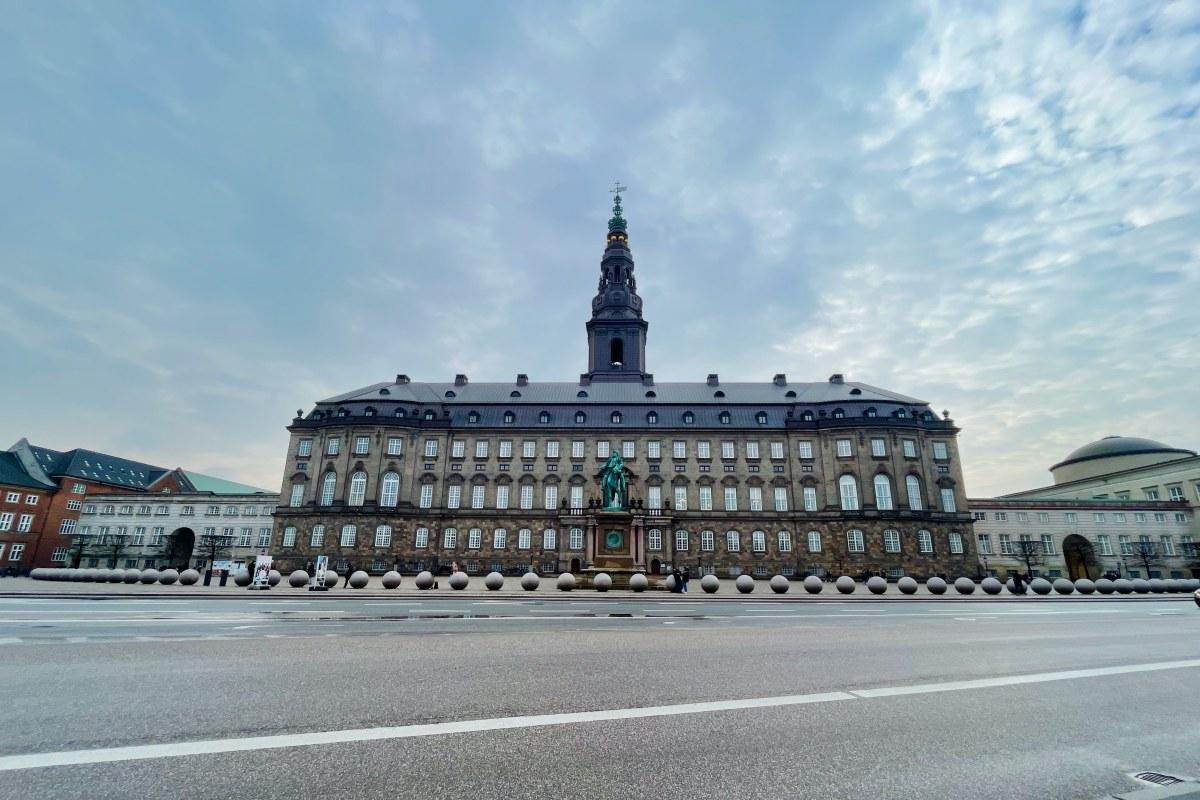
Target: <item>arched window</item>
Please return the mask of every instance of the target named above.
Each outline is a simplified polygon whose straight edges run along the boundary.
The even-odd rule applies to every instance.
[[[404,418],[406,415],[405,409],[397,407],[394,412],[394,416],[398,418]]]
[[[468,538],[467,549],[476,550],[480,549],[482,545],[482,530],[479,528],[471,528],[468,532]]]
[[[901,408],[896,411],[896,416],[902,419],[907,417],[907,413],[905,409]]]
[[[756,530],[751,533],[752,541],[752,551],[756,553],[762,553],[766,551],[766,536],[764,531]]]
[[[792,551],[792,538],[789,531],[779,531],[777,535],[779,552],[784,553]]]
[[[586,414],[581,411],[577,411],[575,415],[575,424],[582,424],[586,422]]]
[[[623,364],[624,360],[623,349],[623,340],[619,338],[611,340],[610,347],[610,364],[614,365]]]
[[[921,487],[919,478],[914,475],[907,475],[905,482],[907,495],[910,510],[917,511],[923,510],[923,504],[921,494]]]
[[[539,415],[539,423],[544,424],[548,424],[551,420],[550,414],[546,411],[542,411]]]
[[[843,475],[839,480],[839,490],[842,510],[851,511],[855,511],[859,510],[859,503],[857,485],[855,478],[851,475]]]
[[[516,390],[514,390],[510,392],[510,398],[519,398],[522,396],[520,392]]]
[[[435,419],[435,413],[432,409],[424,411],[424,420],[431,421]]]
[[[807,546],[810,553],[822,552],[822,536],[820,532],[814,530],[807,533]]]
[[[874,478],[874,490],[877,510],[893,510],[893,505],[890,481],[887,475],[883,474],[877,474]]]
[[[730,424],[731,418],[731,414],[727,411],[722,411],[719,415],[719,420],[720,424]]]
[[[385,547],[390,547],[392,543],[392,530],[391,526],[385,525],[381,525],[376,528],[374,546],[378,548]]]
[[[892,529],[886,529],[883,531],[884,547],[885,552],[890,553],[901,553],[901,538],[898,530]]]
[[[515,421],[515,413],[511,411],[505,411],[503,417],[503,424],[513,424]]]
[[[457,396],[455,392],[451,390],[447,390],[444,394],[444,397],[448,399],[452,399]]]
[[[845,417],[845,413],[843,409],[838,408],[833,411],[832,417],[836,419],[841,419]]]
[[[721,399],[725,398],[725,394],[722,390],[718,390],[714,392],[713,397],[717,399]]]
[[[385,507],[392,507],[397,506],[400,482],[400,478],[398,474],[394,472],[388,472],[383,475],[380,484],[380,506]]]
[[[453,549],[457,547],[457,529],[453,527],[446,527],[443,532],[443,549]]]
[[[796,398],[796,392],[793,390],[789,390],[789,391],[785,393],[785,397],[788,398]]]
[[[662,549],[662,531],[659,529],[650,529],[647,533],[647,550],[658,551]]]
[[[581,391],[578,391],[576,396],[581,399],[586,398],[588,397],[588,393],[583,390],[579,390]]]
[[[368,417],[372,417],[376,415],[376,409],[373,407],[367,407],[365,410],[364,415]]]
[[[367,481],[367,476],[365,472],[359,471],[352,474],[349,489],[348,504],[354,506],[360,506],[364,503]]]
[[[683,423],[690,425],[694,423],[694,415],[692,411],[688,411],[683,414]]]
[[[622,419],[622,414],[618,411],[614,411],[611,415],[610,420],[612,424],[617,424],[621,423]]]
[[[329,470],[323,478],[320,499],[320,504],[324,506],[332,505],[336,488],[337,476],[335,472]]]
[[[811,410],[807,410],[802,413],[801,418],[804,421],[814,421],[814,415]]]
[[[647,413],[646,418],[647,424],[653,425],[658,423],[658,416],[656,412],[652,411]]]
[[[343,526],[341,530],[340,547],[354,547],[356,544],[356,535],[357,527],[352,524],[348,524]]]
[[[933,541],[930,531],[922,529],[918,531],[918,544],[919,552],[925,554],[929,554],[934,552]]]
[[[874,407],[870,407],[866,409],[866,410],[864,415],[869,418],[873,418],[877,417],[877,412]]]
[[[476,424],[480,422],[480,414],[476,411],[471,411],[468,416],[468,423]]]
[[[344,408],[339,408],[337,411],[337,417],[347,417],[349,414],[348,410]]]
[[[759,425],[766,425],[768,421],[768,415],[764,412],[761,411],[756,414],[756,423]]]
[[[689,532],[683,528],[675,532],[675,547],[676,551],[687,551],[689,548]]]
[[[728,552],[740,552],[740,535],[736,530],[731,530],[726,532],[726,543]]]

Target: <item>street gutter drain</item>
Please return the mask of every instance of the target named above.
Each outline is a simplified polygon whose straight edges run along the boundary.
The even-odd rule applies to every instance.
[[[1168,786],[1186,782],[1185,779],[1160,773],[1149,771],[1134,773],[1131,777],[1136,780],[1161,786]]]

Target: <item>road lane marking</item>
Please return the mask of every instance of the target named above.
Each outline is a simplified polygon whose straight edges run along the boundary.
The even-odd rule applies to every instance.
[[[152,759],[351,743],[554,726],[801,705],[1038,683],[1200,667],[1200,659],[1184,660],[998,677],[950,682],[729,700],[527,716],[488,718],[438,723],[182,742],[109,748],[0,756],[0,771],[4,771]]]

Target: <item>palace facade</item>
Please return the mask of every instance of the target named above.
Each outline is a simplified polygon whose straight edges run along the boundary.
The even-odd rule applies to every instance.
[[[793,382],[781,373],[762,383],[723,382],[716,373],[697,383],[657,382],[646,366],[647,331],[619,195],[608,228],[598,287],[587,323],[588,365],[577,381],[544,383],[520,374],[511,382],[474,383],[461,373],[448,383],[416,383],[404,375],[318,402],[292,420],[273,540],[281,569],[300,568],[322,554],[338,569],[444,569],[454,562],[469,572],[622,570],[656,572],[674,564],[721,576],[819,573],[974,576],[978,565],[952,419],[934,414],[926,402],[834,375],[824,382]],[[600,470],[614,452],[622,457],[629,489],[618,510],[601,507]]]

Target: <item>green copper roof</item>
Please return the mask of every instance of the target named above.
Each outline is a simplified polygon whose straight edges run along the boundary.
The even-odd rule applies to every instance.
[[[266,490],[187,470],[182,470],[183,474],[192,485],[197,492],[210,492],[216,494],[236,495],[241,494],[249,495],[256,494],[272,494]]]

